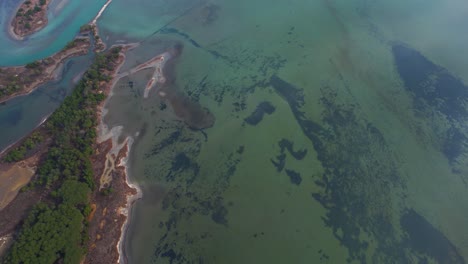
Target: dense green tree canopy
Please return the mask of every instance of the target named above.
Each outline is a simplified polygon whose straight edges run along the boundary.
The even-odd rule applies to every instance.
[[[85,251],[86,229],[85,216],[90,212],[89,197],[94,185],[92,166],[90,159],[93,152],[96,136],[95,126],[97,122],[96,109],[98,104],[105,98],[99,91],[99,83],[109,79],[102,71],[113,69],[120,50],[119,48],[112,48],[106,55],[98,54],[95,62],[74,89],[72,95],[66,98],[63,103],[52,115],[46,125],[47,133],[52,135],[53,141],[44,161],[40,164],[35,184],[39,184],[51,189],[53,204],[40,204],[33,209],[24,223],[5,261],[7,263],[26,263],[43,264],[56,263],[59,259],[65,263],[78,263]],[[24,153],[12,153],[14,159],[21,159]],[[26,146],[31,145],[28,141]]]

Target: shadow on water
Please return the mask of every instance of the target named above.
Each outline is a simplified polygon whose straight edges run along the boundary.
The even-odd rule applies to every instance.
[[[464,260],[457,251],[456,247],[438,230],[434,227],[422,216],[413,210],[412,209],[406,211],[402,216],[400,220],[402,228],[407,232],[408,236],[406,243],[411,248],[416,251],[431,257],[441,264],[462,264],[466,262]]]

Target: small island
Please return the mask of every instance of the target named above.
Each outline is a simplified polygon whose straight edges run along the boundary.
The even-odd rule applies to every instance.
[[[87,54],[91,44],[88,37],[78,37],[66,45],[64,49],[55,54],[50,57],[29,63],[23,66],[7,67],[0,67],[0,103],[7,101],[17,96],[24,95],[29,93],[42,84],[43,84],[58,77],[60,67],[65,60],[71,57],[83,55]]]
[[[51,0],[25,0],[21,5],[12,21],[12,30],[15,35],[20,38],[31,34],[40,30],[46,26],[48,22],[47,13],[47,7]]]

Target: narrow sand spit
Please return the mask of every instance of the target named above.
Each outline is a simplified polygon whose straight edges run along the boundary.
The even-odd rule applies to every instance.
[[[92,25],[96,25],[97,21],[103,13],[108,6],[112,1],[113,0],[108,0],[101,9],[96,16],[92,21],[91,23]]]

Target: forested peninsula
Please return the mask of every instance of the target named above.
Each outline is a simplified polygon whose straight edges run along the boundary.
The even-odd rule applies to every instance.
[[[91,246],[89,230],[97,207],[95,200],[110,195],[109,189],[99,190],[95,184],[98,173],[93,170],[93,159],[97,150],[97,128],[100,116],[98,110],[108,93],[113,74],[123,61],[122,47],[114,47],[105,52],[97,54],[94,62],[74,89],[72,94],[65,99],[63,103],[50,117],[47,121],[28,137],[14,146],[1,157],[3,166],[9,163],[18,163],[36,156],[37,164],[31,164],[36,170],[30,183],[24,187],[16,197],[0,214],[0,238],[8,234],[12,237],[7,253],[3,257],[3,263],[80,263]]]

